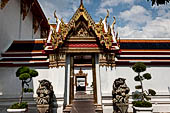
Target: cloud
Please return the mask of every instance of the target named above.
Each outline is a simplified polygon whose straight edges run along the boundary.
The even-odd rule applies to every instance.
[[[121,18],[121,21],[127,23],[122,27],[118,27],[117,30],[119,33],[121,38],[170,38],[170,18],[170,10],[165,9],[167,8],[162,8],[158,9],[157,14],[158,16],[153,18],[152,15],[148,9],[147,11],[144,7],[140,6],[133,6],[130,10],[126,10],[126,11],[120,13],[119,17]]]
[[[55,21],[53,14],[56,9],[56,14],[59,18],[63,18],[65,22],[68,22],[69,20],[75,12],[78,7],[80,3],[74,0],[73,1],[67,0],[53,0],[49,2],[49,0],[39,0],[39,2],[47,18],[50,18],[50,23],[54,23]]]
[[[102,8],[98,9],[98,10],[95,15],[97,16],[98,15],[106,15],[107,13],[107,11],[108,9],[110,14],[111,12],[112,14],[113,10],[112,8],[106,9],[108,8]]]
[[[147,36],[152,37],[159,37],[162,38],[160,37],[170,38],[170,25],[169,27],[170,23],[170,20],[168,19],[166,19],[158,17],[157,18],[153,20],[149,23],[143,28],[143,33],[147,34]]]
[[[151,21],[152,17],[152,16],[149,11],[147,11],[144,7],[137,5],[135,6],[134,6],[129,10],[123,11],[125,12],[120,12],[119,18],[126,22],[130,23],[128,24],[136,25],[138,26],[139,24],[142,25],[146,24],[147,22]]]
[[[116,6],[120,4],[133,4],[134,2],[134,0],[102,0],[101,3],[101,5],[99,6],[103,7],[107,7],[110,6],[108,7]]]
[[[161,6],[160,7],[156,6],[149,8],[147,6],[147,9],[140,5],[133,5],[137,3],[135,0],[102,0],[99,3],[99,7],[94,5],[93,9],[96,9],[96,13],[91,15],[92,16],[96,15],[95,16],[99,19],[99,15],[104,17],[106,14],[106,10],[109,9],[111,16],[113,13],[113,8],[116,8],[120,6],[123,7],[122,12],[119,13],[120,10],[117,10],[118,14],[116,15],[117,19],[117,23],[115,27],[116,29],[114,30],[118,31],[121,38],[141,38],[139,37],[146,38],[154,38],[165,37],[169,38],[170,36],[170,8],[170,4]],[[73,15],[79,6],[80,3],[78,1],[80,0],[71,0],[73,1],[67,0],[49,0],[39,0],[40,3],[42,8],[45,13],[46,16],[51,18],[50,22],[54,23],[55,21],[53,14],[54,10],[56,10],[56,13],[59,18],[63,17],[64,21],[68,23],[69,20]],[[94,2],[93,0],[88,0],[83,2],[86,4],[90,4]],[[138,4],[143,2],[143,0],[138,0]],[[112,18],[109,18],[108,22],[112,22]],[[95,2],[99,2],[98,1],[95,1]]]
[[[102,16],[100,15],[105,16],[107,12],[105,11],[108,9],[110,13],[111,16],[114,11],[112,10],[117,6],[121,4],[126,5],[132,5],[134,2],[134,0],[101,0],[100,4],[98,8],[96,10],[95,16]],[[116,11],[118,10],[117,8]],[[109,20],[111,20],[110,18]]]
[[[92,0],[88,0],[84,1],[85,3],[90,4],[92,3]]]

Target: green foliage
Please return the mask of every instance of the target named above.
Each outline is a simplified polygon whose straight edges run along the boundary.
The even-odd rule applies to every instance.
[[[38,76],[38,72],[34,70],[29,69],[29,67],[26,67],[25,66],[18,68],[18,69],[16,73],[16,77],[19,77],[19,80],[22,80],[22,90],[20,98],[20,102],[18,103],[22,103],[23,95],[24,91],[25,93],[28,92],[33,92],[33,89],[30,89],[29,86],[30,81],[31,83],[32,77],[34,77]],[[16,104],[15,103],[14,107],[20,106]],[[25,84],[28,88],[24,88]]]
[[[27,80],[28,78],[27,79],[26,78],[26,76],[28,77],[28,76],[28,73],[30,77],[29,77],[30,78],[34,77],[38,76],[38,72],[35,70],[29,69],[28,67],[22,66],[24,67],[21,67],[17,70],[16,75],[16,76],[20,78],[20,80],[26,80]],[[22,74],[24,74],[27,73],[27,75],[23,76]],[[22,77],[20,76],[22,75]]]
[[[24,92],[26,93],[30,93],[34,91],[33,90],[32,88],[24,88]]]
[[[140,85],[135,86],[136,89],[142,89],[142,86]]]
[[[134,101],[132,102],[133,106],[138,107],[152,107],[152,104],[150,102],[146,101]]]
[[[28,106],[27,102],[24,102],[20,103],[16,103],[11,106],[10,109],[21,109],[28,108]]]
[[[140,79],[143,80],[143,77],[141,76],[135,76],[134,79],[136,81],[140,81]]]
[[[149,94],[153,96],[157,95],[156,94],[156,92],[154,90],[150,89],[148,89]]]
[[[22,80],[26,80],[31,77],[29,73],[22,73],[24,74],[20,74],[19,79]]]
[[[147,96],[145,92],[143,95],[146,100],[151,100],[151,96],[150,98],[148,95]]]
[[[150,74],[148,73],[143,74],[143,76],[140,75],[140,73],[145,71],[146,69],[146,68],[145,64],[139,62],[135,64],[132,66],[132,68],[137,74],[138,72],[138,75],[134,77],[134,80],[140,82],[140,85],[135,86],[136,89],[141,89],[141,93],[139,93],[135,95],[133,94],[134,96],[138,98],[138,100],[140,99],[140,101],[136,101],[133,102],[133,105],[137,107],[150,107],[153,105],[150,103],[146,101],[150,100],[152,99],[148,96],[151,95],[153,96],[157,93],[153,90],[149,89],[148,91],[144,91],[143,86],[143,80],[150,80],[152,78]]]
[[[133,91],[132,98],[134,99],[141,100],[142,99],[141,94],[141,92],[135,91],[134,93]]]
[[[146,73],[142,75],[144,76],[143,77],[148,80],[150,80],[152,78],[151,75],[152,74]]]
[[[25,73],[29,73],[30,69],[28,67],[22,66],[24,67],[21,67],[17,70],[16,75],[16,77],[18,77],[22,74]]]
[[[29,73],[31,77],[35,77],[38,76],[38,72],[34,70],[30,70]]]
[[[132,66],[132,69],[137,73],[144,72],[146,69],[146,67],[144,63],[138,62]]]

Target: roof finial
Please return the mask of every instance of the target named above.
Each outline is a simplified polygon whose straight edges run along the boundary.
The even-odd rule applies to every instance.
[[[80,9],[83,9],[84,8],[83,4],[83,0],[81,0],[80,3]]]
[[[83,5],[83,0],[81,0],[80,3],[80,5]]]

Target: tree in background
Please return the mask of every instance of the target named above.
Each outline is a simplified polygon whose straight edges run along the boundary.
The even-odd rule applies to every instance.
[[[170,2],[170,0],[146,0],[148,1],[152,1],[152,6],[156,4],[157,5],[162,5],[166,4]]]

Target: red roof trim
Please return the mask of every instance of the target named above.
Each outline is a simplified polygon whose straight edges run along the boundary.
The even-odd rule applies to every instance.
[[[94,48],[99,46],[96,44],[90,44],[86,43],[88,44],[84,43],[82,44],[68,44],[68,47],[94,47]]]
[[[122,39],[121,38],[120,43],[170,43],[170,40],[139,40],[133,39],[135,40],[131,39],[131,40]]]

